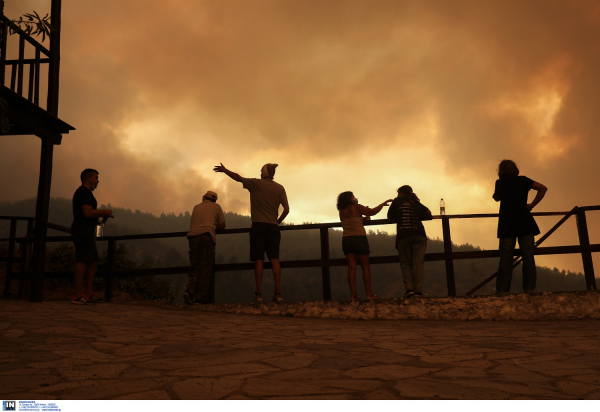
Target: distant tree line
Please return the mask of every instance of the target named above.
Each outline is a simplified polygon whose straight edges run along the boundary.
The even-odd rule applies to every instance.
[[[188,266],[188,246],[185,238],[155,240],[125,241],[119,243],[117,269]],[[114,210],[116,218],[109,221],[105,228],[105,236],[148,233],[188,231],[191,218],[189,212],[162,214],[158,217],[148,213],[106,205]],[[119,280],[118,287],[139,298],[177,300],[183,291],[187,275],[143,277],[137,279]],[[282,270],[282,290],[285,301],[322,300],[321,268]],[[243,302],[253,300],[254,278],[251,271],[236,272],[218,272],[216,278],[216,302]],[[282,231],[281,260],[320,259],[320,239],[318,230]],[[454,261],[457,294],[461,295],[497,270],[498,259],[474,259]],[[553,268],[539,267],[537,292],[585,290],[585,282],[583,274]],[[372,283],[374,292],[383,298],[400,297],[404,291],[398,264],[372,266]],[[231,263],[248,262],[249,246],[248,234],[218,235],[217,248],[217,263]],[[444,262],[425,262],[425,279],[423,292],[430,296],[447,296],[447,286]],[[73,270],[74,254],[72,243],[50,246],[48,256],[48,269],[59,271]],[[394,244],[395,235],[379,231],[370,231],[368,235],[372,256],[393,255],[397,253]],[[49,222],[69,227],[72,220],[72,206],[70,198],[51,198]],[[35,198],[14,202],[0,202],[0,215],[34,216]],[[332,267],[331,272],[333,300],[343,300],[349,298],[345,267]],[[330,229],[330,253],[332,258],[343,258],[341,247],[341,231]],[[226,212],[227,228],[251,227],[250,217]],[[263,288],[266,301],[274,288],[270,272],[267,270]],[[443,242],[438,239],[429,239],[427,252],[443,252]],[[513,277],[512,292],[521,291],[521,270],[518,266]],[[469,251],[482,249],[469,244],[453,245],[453,251]],[[482,294],[495,293],[493,280],[477,293]],[[8,222],[0,222],[0,237],[8,237]],[[106,258],[106,242],[98,242],[104,262]],[[24,224],[18,235],[24,235]],[[364,291],[359,288],[359,295],[365,296]],[[58,235],[58,232],[50,231],[49,235]]]

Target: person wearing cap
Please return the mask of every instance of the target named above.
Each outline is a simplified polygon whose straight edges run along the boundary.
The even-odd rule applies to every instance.
[[[261,169],[261,179],[245,178],[236,173],[228,170],[221,162],[220,166],[215,166],[213,171],[227,174],[232,179],[242,183],[244,188],[250,192],[251,214],[252,226],[250,232],[250,260],[255,262],[255,274],[256,290],[254,300],[262,303],[262,281],[265,252],[271,263],[275,285],[275,289],[273,301],[282,302],[281,285],[281,267],[279,261],[279,249],[281,236],[279,226],[289,213],[289,207],[285,188],[273,180],[277,164],[265,164]],[[284,207],[282,213],[278,216],[280,206]]]
[[[216,230],[221,230],[225,228],[225,219],[223,211],[220,205],[216,203],[218,198],[217,193],[208,190],[202,198],[202,202],[194,207],[191,218],[190,230],[187,236],[189,244],[189,253],[191,269],[189,273],[189,282],[184,294],[183,293],[184,302],[189,305],[196,303],[208,303],[213,270],[215,260]]]

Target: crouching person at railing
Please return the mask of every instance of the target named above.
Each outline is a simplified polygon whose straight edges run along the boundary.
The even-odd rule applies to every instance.
[[[342,225],[343,229],[342,248],[348,264],[348,280],[351,292],[351,300],[356,301],[360,300],[356,288],[356,276],[357,260],[361,267],[366,293],[367,300],[377,300],[380,298],[372,293],[371,286],[370,266],[369,257],[370,251],[366,232],[364,226],[364,216],[373,216],[380,212],[382,208],[392,201],[391,199],[387,200],[373,209],[367,207],[359,204],[352,192],[348,191],[340,194],[337,200],[337,207]]]
[[[524,176],[519,176],[519,170],[514,162],[510,160],[503,160],[498,167],[499,180],[496,180],[493,198],[496,202],[500,201],[500,206],[497,235],[499,242],[500,261],[498,274],[496,280],[496,293],[502,295],[510,292],[513,268],[513,260],[516,241],[518,239],[522,257],[523,267],[523,288],[526,293],[532,293],[536,286],[536,269],[534,257],[534,238],[540,231],[531,213],[532,209],[543,199],[547,190],[545,186]],[[537,194],[531,203],[527,203],[528,193],[531,189],[536,190]]]
[[[105,209],[97,210],[97,201],[92,193],[99,183],[99,172],[93,169],[85,169],[80,176],[82,184],[76,191],[72,200],[74,220],[71,227],[76,255],[76,260],[74,274],[74,295],[71,301],[72,304],[81,304],[100,303],[105,301],[93,293],[93,283],[99,260],[96,244],[96,227],[98,223],[98,218],[105,220],[112,216],[112,209]],[[84,276],[86,283],[84,291]]]
[[[215,262],[216,230],[221,230],[225,228],[225,218],[221,206],[216,203],[218,197],[216,193],[208,190],[202,198],[202,202],[194,207],[191,219],[190,230],[187,236],[189,244],[189,254],[191,269],[189,275],[189,282],[184,294],[183,293],[184,302],[189,305],[196,303],[209,303],[209,295],[212,278],[213,269]]]
[[[404,185],[397,190],[398,196],[392,203],[388,211],[387,218],[397,223],[396,247],[398,251],[405,292],[403,297],[420,296],[425,296],[422,292],[424,261],[427,245],[427,236],[422,221],[432,219],[431,211],[422,204],[410,186]]]

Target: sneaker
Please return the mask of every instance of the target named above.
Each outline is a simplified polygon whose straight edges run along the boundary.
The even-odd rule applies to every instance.
[[[282,294],[280,293],[275,293],[274,295],[273,302],[281,302],[283,301],[282,296]]]
[[[421,293],[423,292],[414,292],[414,296],[419,297],[425,297],[428,295]]]
[[[194,295],[190,292],[185,292],[183,295],[184,303],[187,305],[193,305],[194,303]]]
[[[403,298],[406,298],[411,297],[415,295],[414,291],[410,290],[408,290],[404,293]]]
[[[104,303],[105,301],[105,299],[101,298],[94,294],[86,298],[87,300],[92,303]]]
[[[254,302],[258,302],[262,303],[263,302],[262,295],[261,293],[255,292]]]
[[[73,296],[73,298],[70,303],[73,304],[84,305],[89,304],[87,305],[92,304],[93,306],[93,302],[89,302],[84,296],[78,297]]]

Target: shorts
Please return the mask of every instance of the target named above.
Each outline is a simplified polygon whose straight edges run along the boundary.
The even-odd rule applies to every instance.
[[[279,226],[275,224],[260,222],[253,222],[250,231],[250,260],[253,261],[264,260],[265,252],[270,260],[275,259],[279,259],[279,249],[281,237]]]
[[[347,236],[342,238],[342,248],[344,255],[352,254],[361,255],[366,255],[370,254],[370,251],[367,236]]]
[[[73,225],[72,228],[72,234],[74,237],[73,243],[74,241],[76,256],[76,262],[84,263],[88,265],[100,261],[96,245],[95,236],[96,238],[96,226]]]

